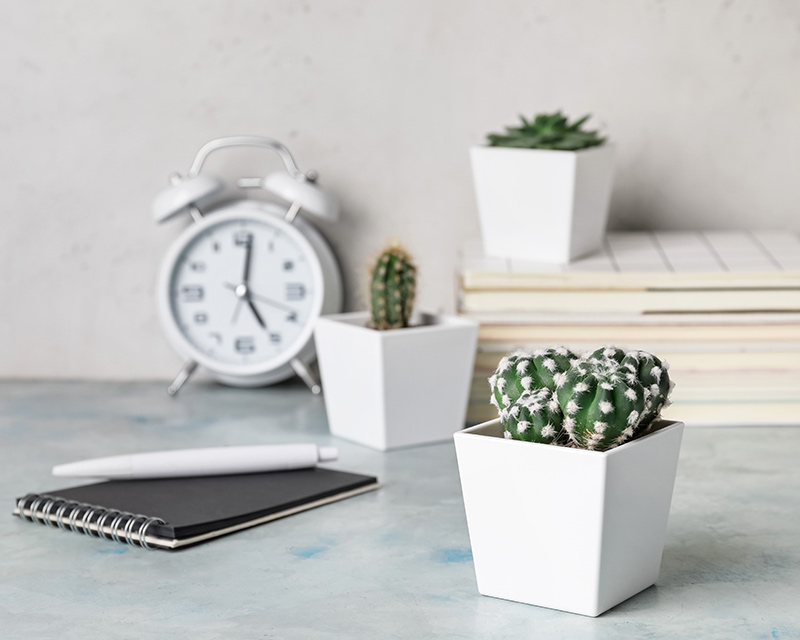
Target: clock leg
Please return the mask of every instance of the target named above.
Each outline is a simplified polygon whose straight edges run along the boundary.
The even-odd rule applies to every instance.
[[[168,395],[172,396],[176,395],[179,390],[194,372],[199,364],[192,360],[188,360],[183,366],[171,384],[168,386],[167,391]]]
[[[296,357],[289,362],[294,371],[303,381],[309,388],[314,395],[319,395],[322,391],[320,382],[309,368],[307,364]]]

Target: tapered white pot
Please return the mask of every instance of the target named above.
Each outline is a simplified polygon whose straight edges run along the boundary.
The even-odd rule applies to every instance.
[[[655,583],[659,572],[684,423],[663,422],[651,433],[605,453],[505,439],[499,419],[456,433],[454,437],[478,588],[480,594],[591,616],[596,616]]]
[[[478,324],[473,321],[455,316],[423,314],[414,321],[420,325],[402,329],[379,331],[368,328],[369,313],[361,312],[324,316],[317,321],[315,339],[329,427],[332,434],[380,450],[449,440],[455,431],[464,428],[470,386],[477,343]]]
[[[601,249],[606,227],[613,179],[613,145],[604,145],[574,152],[477,146],[470,149],[475,191],[485,253],[490,256],[562,264]]]

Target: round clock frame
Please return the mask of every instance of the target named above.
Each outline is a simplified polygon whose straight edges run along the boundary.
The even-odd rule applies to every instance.
[[[194,221],[170,246],[162,262],[156,289],[158,315],[169,344],[187,361],[167,391],[174,396],[198,366],[202,366],[211,377],[225,384],[243,387],[266,386],[298,374],[315,394],[320,392],[319,382],[308,366],[315,358],[313,331],[318,316],[341,311],[343,297],[341,273],[333,252],[320,232],[297,214],[303,211],[329,220],[337,218],[338,206],[332,196],[315,184],[316,174],[300,172],[287,148],[272,139],[250,136],[213,140],[201,149],[186,179],[173,178],[173,187],[162,193],[154,204],[154,217],[160,222],[181,213],[188,213]],[[309,297],[292,315],[298,325],[289,341],[273,348],[270,356],[249,358],[246,344],[241,355],[232,356],[231,337],[236,322],[246,322],[265,331],[277,320],[277,314],[292,310],[292,300],[276,299],[274,287],[277,274],[263,272],[265,259],[255,253],[264,251],[264,246],[255,240],[265,229],[301,265],[310,279],[294,289]],[[241,187],[260,187],[286,200],[289,206],[232,194],[220,179],[208,173],[199,173],[204,159],[211,151],[230,146],[262,146],[275,150],[284,161],[287,172],[269,174],[264,178],[241,178],[237,184]],[[233,276],[221,266],[203,263],[202,285],[184,286],[179,281],[193,252],[200,246],[222,229],[234,230],[240,227],[244,231],[244,247],[236,257],[244,267],[243,275]],[[206,323],[209,314],[216,315],[217,331],[206,334],[225,346],[225,357],[198,338],[198,328],[187,326],[184,305],[204,301],[205,286],[214,286],[213,295],[205,298],[206,306],[216,300],[217,308],[199,314]],[[232,311],[230,326],[219,328],[219,314]],[[228,309],[219,308],[219,300],[225,294],[230,301]],[[249,345],[255,350],[255,341],[264,342],[258,335]],[[272,287],[272,295],[265,298],[265,287]],[[226,273],[212,273],[215,266]]]

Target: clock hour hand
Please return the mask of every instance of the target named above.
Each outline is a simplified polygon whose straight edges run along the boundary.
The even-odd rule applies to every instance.
[[[267,326],[261,315],[259,313],[252,300],[248,296],[247,302],[255,317],[260,326],[266,330]]]
[[[246,284],[234,285],[225,282],[225,286],[233,290],[238,299],[232,320],[235,324],[238,314],[243,302],[246,302],[251,310],[260,326],[265,330],[267,327],[266,323],[253,302],[251,298],[251,294]]]

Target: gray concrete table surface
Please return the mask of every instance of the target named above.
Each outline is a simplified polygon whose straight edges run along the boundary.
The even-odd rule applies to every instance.
[[[175,400],[165,396],[163,384],[146,383],[0,382],[0,475],[2,482],[0,593],[0,638],[191,638],[196,640],[240,638],[369,639],[420,638],[566,638],[573,640],[609,638],[800,638],[800,428],[690,428],[685,433],[660,577],[657,584],[595,619],[481,596],[477,593],[453,442],[381,453],[329,436],[323,402],[295,383],[259,390],[230,389],[209,384],[189,384]],[[338,446],[341,458],[330,467],[376,475],[383,485],[380,490],[283,519],[178,552],[150,551],[20,521],[10,515],[16,496],[77,484],[50,477],[51,465],[83,458],[155,449],[303,441]]]

